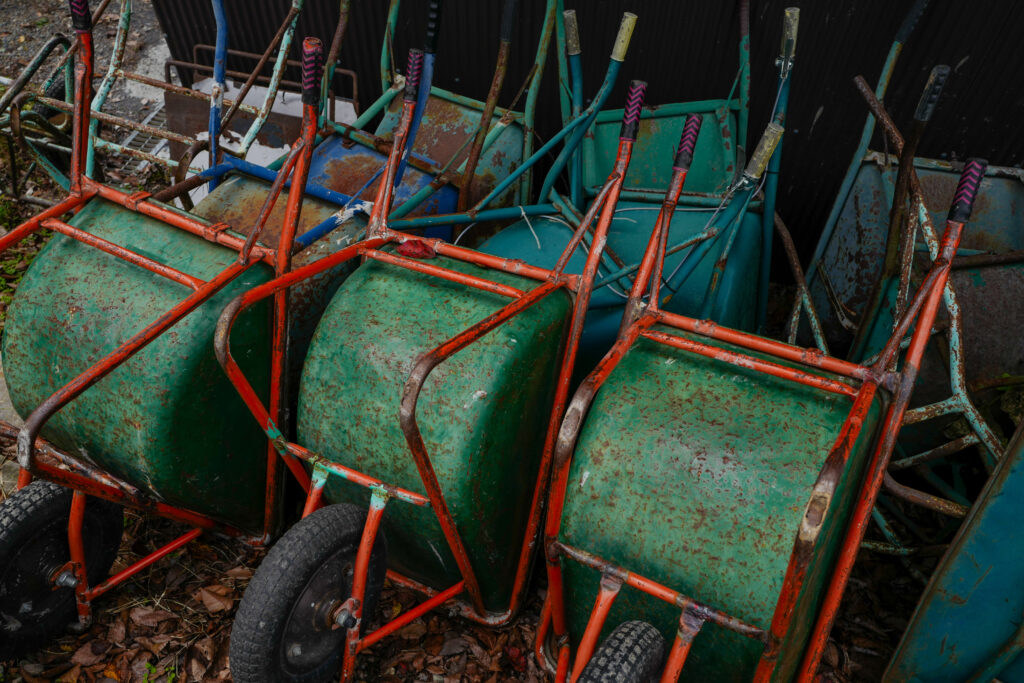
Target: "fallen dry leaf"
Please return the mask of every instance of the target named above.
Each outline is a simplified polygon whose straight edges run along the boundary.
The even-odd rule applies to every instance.
[[[229,587],[219,584],[214,584],[200,589],[193,597],[204,605],[209,612],[214,613],[228,610],[232,608],[234,604],[234,591]]]

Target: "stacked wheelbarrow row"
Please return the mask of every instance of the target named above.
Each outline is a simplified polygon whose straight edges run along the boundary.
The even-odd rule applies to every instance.
[[[71,2],[78,41],[70,197],[2,238],[1,249],[42,228],[60,232],[36,259],[8,315],[4,346],[6,377],[14,405],[27,420],[23,430],[5,424],[4,435],[18,438],[22,490],[2,506],[7,554],[31,547],[32,566],[14,567],[3,587],[4,657],[17,654],[56,631],[77,612],[82,624],[89,621],[91,600],[210,528],[267,542],[280,523],[281,459],[252,422],[216,364],[211,342],[218,313],[233,296],[290,269],[293,249],[310,244],[297,237],[318,126],[322,47],[315,40],[304,45],[303,133],[263,191],[264,200],[257,214],[250,209],[241,224],[209,220],[161,202],[146,193],[128,194],[90,179],[87,173],[92,45],[88,6],[81,0]],[[248,345],[241,362],[271,406],[275,424],[286,426],[288,346],[313,305],[289,319],[288,300],[280,294],[270,306],[257,306],[239,321],[237,333]],[[118,508],[84,494],[155,512],[196,528],[103,583],[119,541]],[[166,190],[166,199],[231,169],[262,178],[264,171],[236,162]],[[292,458],[283,459],[307,489],[310,475]],[[523,116],[506,112],[507,120],[489,131],[514,129]],[[272,221],[278,197],[287,188],[287,205],[276,225]],[[226,182],[208,198],[211,204],[232,189]],[[29,483],[34,475],[71,487],[75,492],[42,482]],[[69,223],[59,220],[68,210],[76,213]],[[391,145],[402,154],[405,137]]]
[[[91,179],[86,174],[92,68],[91,20],[85,0],[72,0],[71,7],[79,47],[75,73],[75,107],[69,197],[0,239],[0,250],[43,228],[58,233],[37,257],[9,311],[4,338],[5,373],[13,404],[26,420],[22,430],[3,424],[4,435],[18,437],[19,490],[0,506],[1,610],[4,635],[0,648],[3,659],[20,654],[59,632],[77,614],[80,625],[90,623],[92,600],[211,528],[241,536],[269,537],[277,524],[279,477],[276,457],[268,462],[260,432],[240,422],[243,408],[219,372],[210,344],[217,313],[233,295],[286,270],[315,137],[320,45],[314,39],[304,44],[307,76],[314,85],[304,92],[302,135],[280,170],[260,214],[243,227],[211,222],[157,201],[145,192],[129,194]],[[147,510],[189,525],[194,529],[104,581],[120,543],[121,504]],[[285,321],[265,307],[249,316],[242,327],[256,348],[247,360],[266,391],[271,341],[281,343]],[[268,247],[258,241],[287,179],[292,179],[283,229]],[[67,211],[75,214],[69,223],[60,219]]]
[[[609,234],[583,342],[581,368],[590,369],[614,341],[630,286],[659,209],[659,202],[670,182],[671,155],[663,141],[679,137],[687,114],[702,113],[706,121],[697,144],[699,163],[681,198],[669,243],[666,309],[712,319],[748,331],[764,326],[779,153],[771,154],[782,138],[796,39],[798,9],[786,9],[777,99],[762,140],[772,161],[754,176],[742,172],[749,103],[749,3],[741,0],[738,7],[740,33],[740,64],[734,88],[726,99],[660,105],[643,111],[640,141]],[[610,169],[616,149],[614,122],[621,118],[621,110],[602,110],[603,100],[594,100],[585,111],[582,107],[582,50],[575,11],[564,12],[557,35],[564,40],[559,74],[568,87],[563,89],[563,115],[588,113],[587,129],[577,132],[583,141],[579,150],[564,150],[555,165],[568,168],[570,183],[569,203],[582,210],[595,195],[598,181]],[[555,219],[526,219],[495,236],[480,248],[490,253],[548,264],[557,259],[572,230]],[[557,196],[552,176],[539,188],[542,202]],[[569,269],[579,269],[583,260],[577,257]]]
[[[427,238],[417,238],[390,229],[387,220],[400,152],[393,150],[370,219],[366,239],[316,263],[262,285],[236,299],[223,313],[218,336],[218,355],[233,383],[280,452],[313,466],[304,519],[282,536],[258,569],[243,598],[231,637],[231,664],[236,681],[327,680],[340,669],[344,680],[351,680],[357,654],[423,614],[454,599],[464,617],[494,627],[512,620],[522,603],[541,520],[556,431],[563,412],[597,264],[634,144],[645,84],[634,81],[627,100],[616,167],[554,269],[541,268]],[[348,259],[361,257],[369,261],[342,285],[318,326],[303,372],[299,398],[298,443],[282,437],[234,356],[240,347],[231,342],[234,325],[258,302]],[[371,632],[366,632],[384,577],[423,594],[424,601]],[[596,218],[593,240],[581,275],[566,274],[566,264]],[[415,107],[416,88],[411,77],[396,138],[404,138]]]
[[[875,363],[865,366],[662,310],[667,235],[689,158],[680,153],[670,189],[650,239],[616,344],[578,388],[559,431],[544,535],[549,584],[538,635],[538,657],[555,671],[557,680],[651,680],[675,681],[686,664],[686,677],[713,680],[812,679],[899,431],[962,232],[969,215],[984,162],[969,162],[950,212],[939,255]],[[913,330],[900,372],[891,369],[905,335]]]

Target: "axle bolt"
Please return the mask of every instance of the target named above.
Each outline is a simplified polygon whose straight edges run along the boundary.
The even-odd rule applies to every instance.
[[[357,622],[354,616],[347,610],[344,609],[339,611],[338,615],[336,616],[335,621],[338,625],[340,627],[347,630],[355,626]]]
[[[78,584],[78,580],[71,571],[64,571],[55,578],[55,583],[58,587],[65,588],[75,588]]]

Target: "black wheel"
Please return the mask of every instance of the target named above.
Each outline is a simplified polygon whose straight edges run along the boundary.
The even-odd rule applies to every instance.
[[[50,580],[54,572],[70,560],[67,531],[72,495],[71,490],[47,481],[35,481],[0,503],[0,661],[15,659],[28,653],[60,634],[65,627],[77,618],[76,603],[73,588],[55,588]],[[123,513],[120,506],[100,499],[88,498],[82,530],[90,585],[100,583],[107,575],[119,549],[123,528]]]
[[[579,683],[646,683],[659,680],[665,654],[665,642],[658,630],[648,623],[640,621],[627,621],[619,625],[597,649],[580,676]]]
[[[273,546],[257,570],[240,603],[230,638],[230,665],[234,680],[240,683],[333,681],[342,664],[344,653],[345,629],[333,629],[329,615],[350,596],[356,555],[366,519],[366,511],[354,505],[339,504],[324,507],[296,524]],[[379,532],[369,562],[363,621],[364,625],[373,616],[386,573],[386,543]]]

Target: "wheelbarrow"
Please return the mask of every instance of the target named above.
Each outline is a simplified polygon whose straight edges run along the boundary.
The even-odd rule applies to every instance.
[[[95,154],[97,149],[114,154],[128,162],[132,160],[165,168],[180,182],[191,171],[202,170],[192,166],[193,159],[203,150],[211,151],[211,160],[220,156],[222,132],[232,127],[240,132],[241,143],[231,152],[244,159],[251,144],[266,125],[270,111],[280,88],[289,50],[304,0],[293,0],[289,11],[273,40],[240,90],[235,101],[225,100],[226,84],[225,55],[230,52],[223,0],[210,0],[217,25],[217,43],[215,47],[214,91],[209,95],[124,70],[124,58],[131,26],[133,0],[121,0],[116,33],[109,63],[93,97],[88,151],[86,157],[86,175],[95,176]],[[70,155],[68,130],[73,106],[71,60],[77,46],[68,48],[39,94],[22,90],[30,77],[41,66],[49,49],[68,42],[59,34],[45,46],[17,81],[18,87],[7,94],[12,105],[9,123],[0,119],[0,128],[7,128],[35,156],[36,162],[65,190],[69,185],[68,169],[55,161],[57,155]],[[147,120],[140,122],[103,112],[107,98],[119,82],[132,81],[167,93],[209,101],[210,111],[204,139],[156,127]],[[130,137],[142,135],[187,149],[179,158],[172,159],[126,144]],[[242,103],[266,64],[279,46],[263,101],[259,106]],[[130,132],[123,144],[105,140],[97,134],[101,124]],[[56,125],[40,112],[65,112],[70,116],[64,125]],[[111,0],[104,0],[93,16],[94,23],[103,13]],[[240,116],[248,116],[252,121],[247,127],[239,128]],[[32,111],[23,108],[30,103],[34,104]]]
[[[400,144],[392,152],[367,230],[367,239],[246,293],[224,310],[216,340],[222,365],[257,420],[282,454],[300,459],[313,469],[304,519],[285,533],[260,565],[241,602],[231,637],[231,667],[236,681],[327,680],[341,668],[343,681],[352,679],[357,654],[436,607],[452,601],[466,618],[495,627],[509,622],[522,604],[540,520],[556,431],[569,390],[569,382],[601,247],[629,163],[645,85],[635,81],[630,88],[618,164],[554,270],[392,230],[388,224]],[[341,286],[319,325],[304,367],[299,396],[298,443],[283,436],[236,358],[240,346],[230,343],[233,329],[253,305],[346,260],[360,257],[368,261]],[[424,601],[366,634],[384,578],[423,594]],[[587,264],[581,276],[565,274],[566,263],[597,217]],[[416,100],[415,80],[409,79],[396,141],[405,135]]]
[[[882,538],[865,543],[866,548],[900,557],[909,572],[923,584],[929,579],[907,559],[920,545],[933,546],[947,542],[967,513],[979,487],[966,483],[989,475],[1002,455],[1004,439],[1000,434],[1000,396],[1014,391],[1021,357],[1016,339],[1002,333],[1003,326],[1022,316],[1015,297],[1006,293],[1021,285],[1016,253],[1018,234],[1021,170],[989,167],[981,185],[978,207],[944,293],[935,332],[946,342],[932,347],[923,358],[916,393],[900,437],[899,452],[885,478],[884,493],[873,516]],[[821,314],[828,345],[843,351],[852,359],[867,363],[881,348],[906,304],[910,280],[920,277],[937,253],[938,237],[934,224],[945,217],[934,209],[951,198],[956,178],[951,164],[914,156],[938,92],[922,97],[909,130],[903,136],[880,103],[900,53],[928,2],[922,1],[913,5],[898,33],[874,92],[860,76],[854,81],[872,111],[809,268],[810,295],[808,299]],[[933,510],[950,521],[939,533],[923,533],[906,514],[904,503]],[[867,151],[876,120],[894,154]],[[789,339],[796,339],[801,312],[794,308]],[[915,538],[913,543],[890,522],[897,518]],[[996,299],[1004,303],[998,320],[991,315],[991,302]],[[941,76],[938,66],[930,80]],[[964,457],[975,449],[979,457]]]
[[[663,278],[674,196],[668,195],[648,244],[617,342],[575,393],[558,434],[545,530],[548,588],[537,636],[538,657],[562,680],[676,680],[687,663],[687,676],[700,680],[812,680],[904,415],[950,268],[985,165],[971,161],[963,175],[937,259],[876,363],[866,366],[662,310]],[[901,371],[891,369],[904,335],[913,330]],[[682,184],[688,164],[677,163],[672,182]]]
[[[79,49],[76,63],[70,196],[0,238],[0,251],[43,228],[58,233],[36,258],[10,308],[3,343],[4,366],[13,404],[26,419],[22,429],[0,424],[4,436],[18,439],[19,490],[0,505],[0,551],[1,660],[19,655],[59,632],[77,613],[80,625],[89,624],[92,600],[211,528],[236,536],[267,538],[274,532],[279,516],[279,457],[266,458],[261,432],[240,421],[244,409],[219,372],[210,343],[217,314],[232,296],[289,269],[291,250],[315,138],[323,46],[313,39],[304,43],[305,79],[303,130],[277,175],[262,209],[249,226],[214,223],[156,200],[146,192],[127,193],[86,176],[93,52],[90,15],[85,0],[70,0]],[[193,527],[188,532],[104,581],[119,546],[122,522],[119,504],[149,511]],[[271,367],[281,372],[286,318],[263,306],[239,324],[239,333],[253,342],[253,352],[244,362],[260,379],[261,392],[280,395],[280,387],[268,380]],[[292,181],[281,233],[268,240],[262,233],[287,180]]]
[[[699,164],[681,198],[671,237],[667,288],[673,293],[664,304],[669,311],[700,315],[737,328],[758,329],[766,303],[779,152],[773,157],[766,176],[753,177],[737,171],[745,162],[742,141],[746,138],[749,82],[749,2],[740,2],[740,68],[732,91],[727,99],[662,105],[643,111],[643,132],[609,236],[583,342],[580,369],[590,369],[613,343],[630,286],[659,209],[660,198],[668,188],[671,155],[659,141],[679,136],[687,114],[698,112],[716,125],[705,125],[697,145]],[[613,122],[622,117],[620,111],[594,109],[578,153],[562,152],[555,167],[569,167],[571,203],[582,208],[596,192],[595,184],[609,169],[615,153]],[[480,248],[487,252],[541,263],[554,261],[572,233],[568,226],[550,221],[538,221],[505,230]],[[566,11],[558,35],[564,38],[560,75],[567,86],[563,88],[562,113],[579,113],[582,104],[581,51],[575,12]],[[786,9],[777,98],[763,142],[771,149],[781,143],[797,34],[798,8]],[[539,190],[543,199],[555,192],[553,175]],[[538,245],[516,233],[536,229]],[[580,258],[569,269],[581,267]]]
[[[1018,558],[1024,548],[1024,536],[1020,522],[1024,507],[1024,428],[1019,428],[933,575],[915,611],[884,676],[885,681],[1001,681],[1008,683],[1024,682],[1024,620],[1024,594],[1020,590],[1024,577]]]

